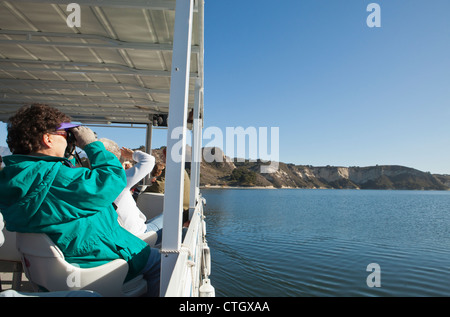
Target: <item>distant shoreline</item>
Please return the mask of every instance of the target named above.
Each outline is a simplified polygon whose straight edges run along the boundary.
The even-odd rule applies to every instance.
[[[353,166],[349,167],[296,165],[279,162],[279,169],[272,173],[260,173],[261,166],[260,162],[237,162],[233,163],[225,158],[222,163],[212,163],[202,162],[200,184],[206,188],[258,188],[263,189],[276,188],[347,189],[384,189],[427,190],[450,190],[450,175],[433,174],[405,166],[395,165],[379,165],[363,167]]]
[[[277,188],[273,186],[237,186],[219,185],[203,185],[199,187],[202,189],[284,189],[282,188]]]
[[[398,191],[424,191],[428,192],[433,191],[439,191],[441,192],[450,191],[450,189],[441,189],[443,190],[435,189],[385,189],[381,188],[377,189],[366,188],[360,189],[362,188],[313,188],[291,187],[283,187],[279,188],[272,186],[244,186],[212,185],[202,185],[199,189],[250,189],[248,190],[257,189],[299,189],[322,190],[376,190],[383,191],[387,190]]]

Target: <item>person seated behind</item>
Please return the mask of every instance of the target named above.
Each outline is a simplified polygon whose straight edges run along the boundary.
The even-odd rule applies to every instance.
[[[151,173],[150,174],[151,178],[150,181],[150,185],[146,186],[143,191],[159,193],[164,193],[165,175],[165,164],[161,162],[157,162],[159,163],[156,163]]]
[[[145,188],[144,192],[164,193],[165,181],[165,171],[166,151],[166,147],[163,147],[163,162],[159,162],[156,164],[160,164],[160,168],[155,167],[152,172],[151,177],[152,175],[151,184]]]
[[[123,166],[125,170],[133,167],[133,165],[130,161],[126,161],[122,163]]]
[[[116,142],[106,138],[99,139],[108,151],[112,153],[120,160],[127,162],[133,160],[136,162],[133,167],[125,169],[125,165],[124,167],[127,181],[127,185],[114,201],[119,218],[119,223],[127,230],[135,235],[139,235],[151,231],[155,231],[158,237],[156,243],[160,244],[162,233],[162,224],[163,218],[162,213],[148,221],[146,217],[137,206],[131,192],[131,188],[151,172],[155,164],[155,158],[149,154],[138,150],[134,151],[124,147],[120,149]]]
[[[77,265],[82,268],[96,267],[117,259],[124,259],[129,266],[126,282],[142,273],[147,280],[149,296],[159,296],[160,250],[150,248],[146,243],[119,225],[117,221],[118,216],[113,206],[113,202],[126,185],[126,175],[120,161],[99,142],[91,129],[71,124],[70,117],[55,108],[39,104],[21,107],[7,122],[7,143],[13,155],[3,157],[6,166],[0,172],[0,207],[6,223],[6,230],[29,233],[44,233],[59,247],[67,262]],[[67,137],[71,132],[76,137],[76,145],[85,151],[91,164],[91,169],[83,167],[74,168],[66,157]]]
[[[151,179],[151,183],[156,182],[157,178],[161,176],[163,171],[165,168],[165,164],[161,162],[157,162],[159,163],[156,163],[153,169],[150,174],[152,178]]]

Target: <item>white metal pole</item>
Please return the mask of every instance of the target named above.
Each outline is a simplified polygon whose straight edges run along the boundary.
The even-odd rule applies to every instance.
[[[190,211],[192,212],[196,204],[199,191],[200,164],[202,157],[202,145],[201,141],[202,129],[202,122],[200,119],[200,111],[201,101],[203,89],[201,85],[201,79],[197,78],[195,86],[194,112],[193,115],[193,125],[192,148],[191,173],[190,194]]]
[[[161,253],[161,273],[160,294],[164,296],[177,259],[181,243],[181,234],[184,178],[187,110],[189,90],[189,81],[191,46],[193,0],[177,0],[176,5],[173,50],[172,60],[170,101],[169,106],[169,122],[167,140],[166,175],[163,220],[163,235]]]
[[[198,58],[198,77],[196,78],[195,89],[194,111],[193,140],[191,171],[191,175],[195,175],[191,179],[191,187],[190,191],[191,195],[190,200],[190,216],[192,216],[193,210],[199,197],[200,175],[202,156],[202,138],[203,120],[204,112],[203,114],[204,92],[204,73],[203,69],[204,57],[204,1],[202,0],[197,1],[198,19],[198,32],[200,39]]]
[[[148,154],[153,154],[151,153],[152,135],[152,123],[148,123],[146,129],[146,149],[145,149]],[[148,174],[144,179],[144,185],[150,185],[150,174]]]

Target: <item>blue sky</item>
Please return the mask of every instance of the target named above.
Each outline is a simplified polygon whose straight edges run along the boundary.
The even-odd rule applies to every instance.
[[[207,124],[220,126],[280,126],[280,160],[284,162],[315,165],[366,166],[378,164],[397,164],[437,173],[450,173],[450,36],[449,1],[398,0],[392,1],[334,0],[284,0],[280,1],[252,0],[208,0],[206,4],[206,69],[205,106]],[[366,10],[368,3],[379,3],[381,10],[381,28],[369,28],[365,22],[369,14]]]
[[[381,164],[397,164],[435,173],[450,173],[450,18],[450,0],[386,0],[382,1],[346,0],[205,0],[205,128],[217,127],[225,131],[226,127],[279,127],[279,158],[282,162],[307,165],[366,166]],[[99,135],[115,139],[121,146],[136,147],[144,143],[145,135],[143,130],[95,129]],[[381,28],[369,28],[365,22],[369,14],[366,10],[369,3],[378,3],[381,9]],[[156,130],[154,134],[154,148],[165,144],[166,131]],[[0,145],[5,145],[6,130],[2,124]]]

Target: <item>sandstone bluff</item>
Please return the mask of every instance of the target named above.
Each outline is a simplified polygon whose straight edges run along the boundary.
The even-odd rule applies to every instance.
[[[296,188],[351,189],[390,189],[413,190],[450,190],[450,175],[433,174],[404,166],[392,165],[382,165],[363,167],[317,166],[288,164],[280,162],[276,172],[268,174],[260,172],[260,166],[268,163],[246,161],[242,162],[226,157],[219,148],[207,148],[203,151],[213,152],[216,158],[222,158],[210,163],[203,161],[201,165],[201,186],[236,187]]]

